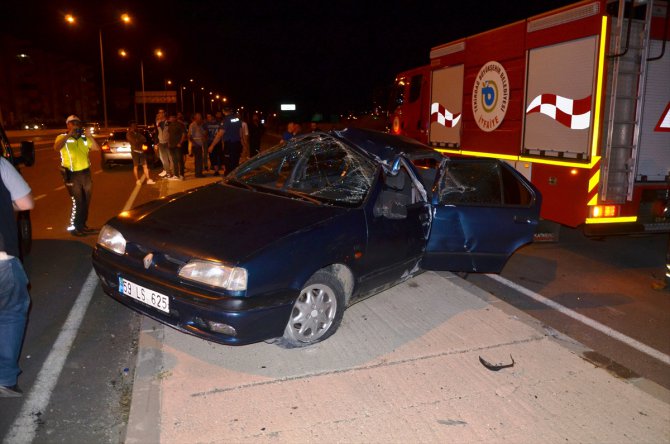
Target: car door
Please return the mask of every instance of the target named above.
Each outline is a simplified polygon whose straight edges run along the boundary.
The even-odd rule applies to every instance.
[[[371,204],[366,209],[368,240],[365,254],[361,261],[367,272],[361,276],[360,286],[363,294],[369,289],[378,289],[406,278],[417,272],[424,252],[430,225],[430,216],[431,206],[419,189],[416,178],[406,164],[393,173],[381,172]]]
[[[422,262],[423,269],[471,272],[500,272],[510,255],[519,247],[531,241],[537,225],[541,202],[541,195],[533,185],[507,163],[494,159],[449,159],[442,164],[438,173],[432,196],[433,216],[430,234]]]

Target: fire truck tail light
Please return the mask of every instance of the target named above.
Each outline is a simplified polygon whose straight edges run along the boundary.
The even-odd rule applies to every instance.
[[[621,208],[617,205],[596,205],[591,207],[590,208],[590,218],[601,218],[618,217]]]

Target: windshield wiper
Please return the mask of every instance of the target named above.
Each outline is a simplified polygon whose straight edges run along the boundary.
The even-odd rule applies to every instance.
[[[305,193],[293,190],[283,188],[279,188],[260,186],[261,191],[281,195],[288,195],[292,197],[311,202],[320,205],[324,202]]]
[[[320,200],[309,195],[305,193],[292,190],[284,189],[280,190],[287,193],[288,193],[293,196],[295,196],[307,201],[321,205],[324,203]]]
[[[256,191],[256,188],[249,184],[241,181],[235,178],[227,178],[225,182],[232,185],[237,186],[241,188],[245,188],[252,191]]]

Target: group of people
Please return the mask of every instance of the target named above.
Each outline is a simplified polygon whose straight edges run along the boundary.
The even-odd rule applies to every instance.
[[[214,176],[227,174],[238,166],[243,153],[251,157],[260,152],[261,137],[264,130],[258,115],[254,114],[249,124],[241,119],[232,109],[227,107],[222,112],[207,113],[204,120],[201,113],[195,113],[190,124],[186,124],[180,112],[167,118],[163,109],[157,113],[155,129],[158,141],[158,153],[164,169],[158,176],[174,180],[184,180],[185,156],[193,157],[195,178],[204,177],[204,171],[212,170]],[[139,157],[134,163],[136,180],[140,180],[138,176],[138,165],[145,167],[147,159]],[[146,168],[144,173],[149,177]],[[141,147],[141,142],[136,143]]]

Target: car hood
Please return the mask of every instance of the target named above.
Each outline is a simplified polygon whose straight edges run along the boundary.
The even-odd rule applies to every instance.
[[[237,265],[259,250],[283,238],[304,230],[346,212],[351,209],[318,204],[292,198],[238,188],[221,182],[156,201],[131,211],[124,217],[118,217],[113,225],[117,226],[129,242],[135,242],[149,249],[166,252],[178,259],[185,260],[195,257],[214,259]]]

